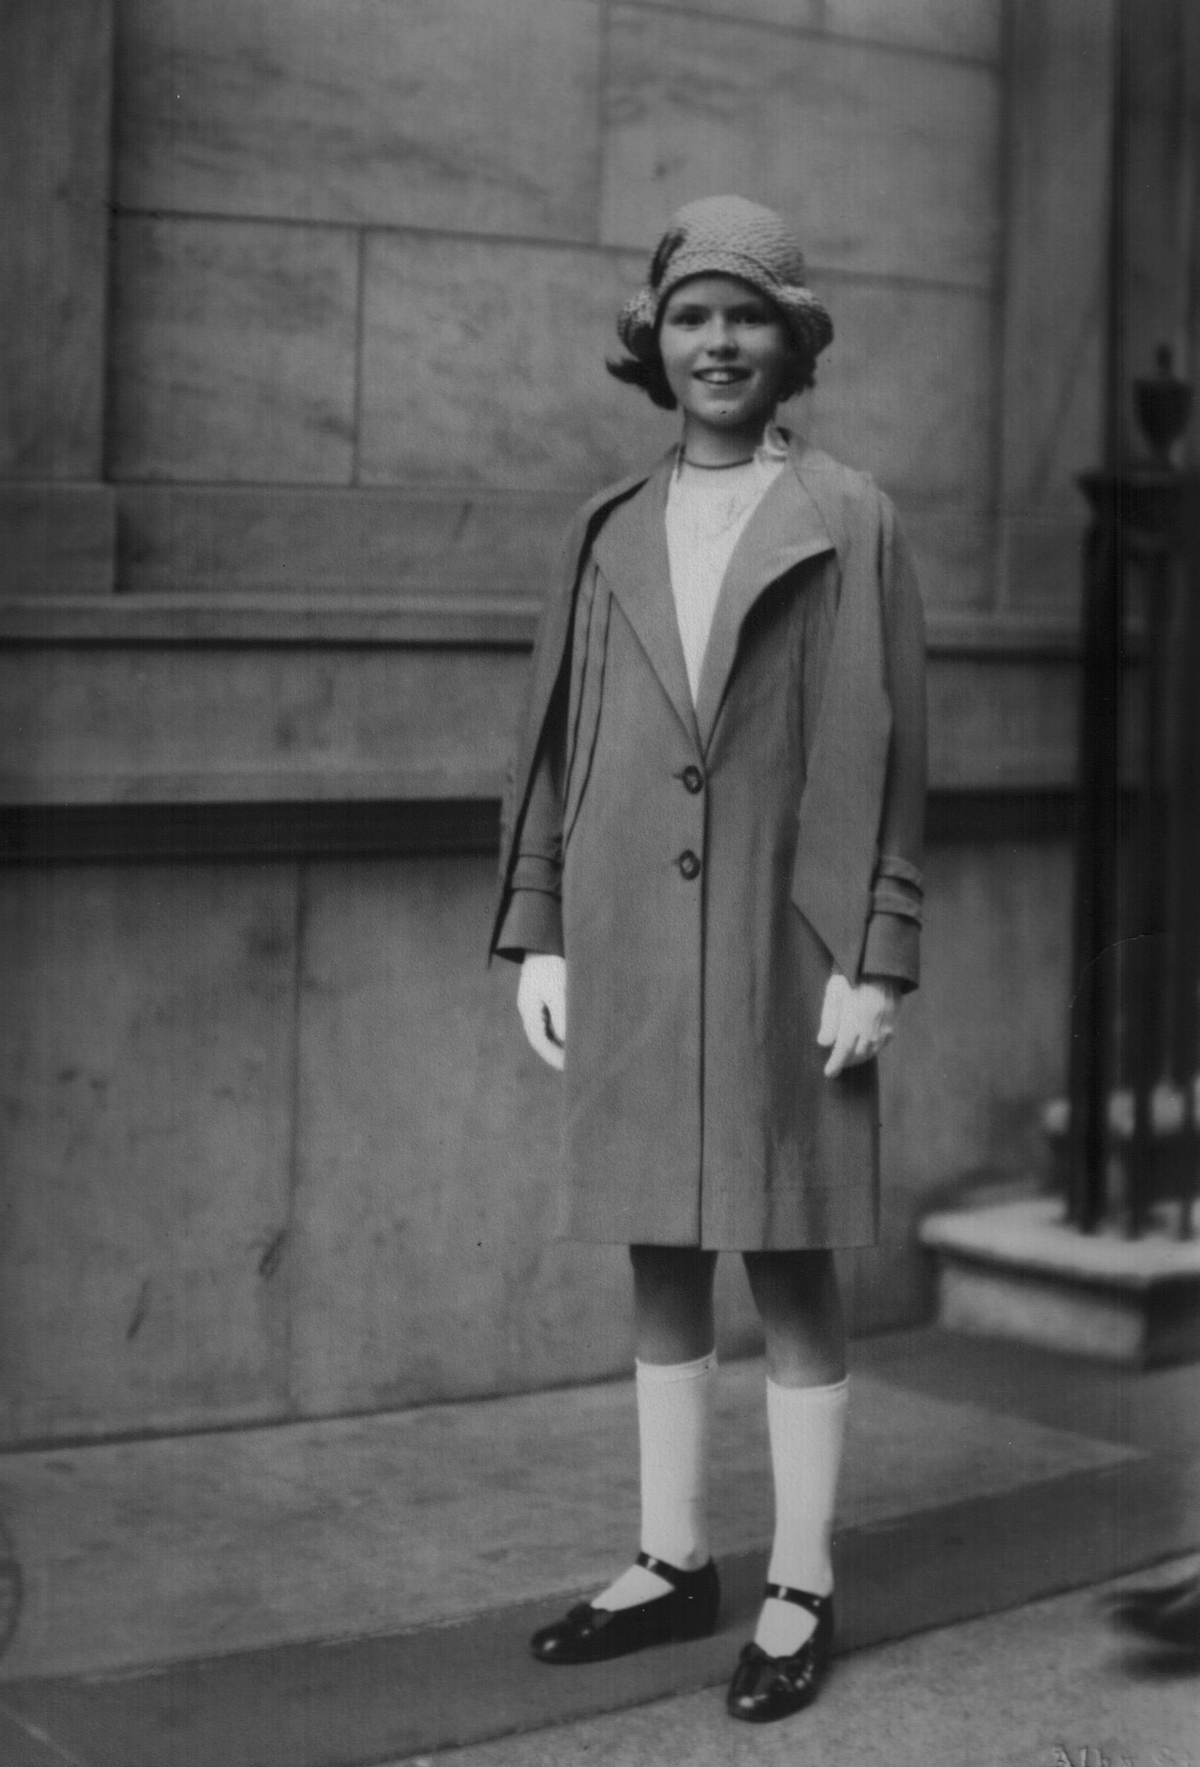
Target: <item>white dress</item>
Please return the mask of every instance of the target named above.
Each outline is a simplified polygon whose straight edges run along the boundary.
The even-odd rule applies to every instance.
[[[755,509],[787,460],[787,443],[771,425],[751,460],[735,467],[712,468],[694,467],[684,461],[682,451],[667,492],[666,529],[672,591],[692,697],[696,699],[705,652],[720,591],[732,554]]]

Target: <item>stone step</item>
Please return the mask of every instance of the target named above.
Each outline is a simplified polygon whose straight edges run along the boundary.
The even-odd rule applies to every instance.
[[[527,1635],[625,1560],[637,1522],[632,1382],[362,1418],[0,1457],[0,1497],[24,1580],[24,1608],[0,1676],[0,1751],[7,1767],[75,1761],[77,1767],[351,1767],[561,1723],[722,1682],[753,1625],[765,1564],[771,1507],[760,1364],[739,1362],[721,1370],[714,1442],[712,1525],[726,1596],[716,1637],[583,1669],[548,1669],[527,1655]],[[850,1435],[837,1538],[839,1648],[845,1652],[1094,1582],[1200,1544],[1200,1370],[1183,1368],[1143,1376],[938,1332],[913,1332],[856,1343]]]
[[[1134,1241],[1111,1229],[1084,1235],[1066,1224],[1060,1199],[1040,1197],[976,1209],[936,1213],[923,1221],[919,1236],[938,1258],[938,1320],[947,1330],[1007,1338],[1064,1352],[1148,1369],[1200,1359],[1200,1240],[1183,1241],[1158,1225]]]
[[[0,1718],[50,1742],[76,1767],[190,1767],[201,1762],[230,1767],[354,1767],[561,1724],[686,1693],[727,1680],[741,1643],[751,1632],[765,1565],[765,1551],[734,1555],[723,1563],[725,1599],[719,1630],[711,1640],[648,1651],[607,1664],[550,1670],[527,1654],[526,1637],[562,1610],[560,1600],[530,1601],[461,1621],[370,1637],[246,1651],[139,1673],[21,1679],[0,1687]],[[1138,1458],[849,1530],[838,1543],[839,1651],[848,1651],[987,1614],[1092,1583],[1200,1544],[1200,1460]]]

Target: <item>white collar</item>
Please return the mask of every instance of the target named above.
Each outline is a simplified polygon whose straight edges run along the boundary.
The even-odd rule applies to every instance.
[[[787,458],[789,453],[789,441],[785,432],[772,420],[766,426],[761,440],[751,457],[744,462],[738,462],[738,466],[751,466],[776,465]],[[681,478],[683,466],[690,463],[685,461],[682,439],[678,446],[674,475],[676,479]],[[732,467],[726,470],[736,470]]]

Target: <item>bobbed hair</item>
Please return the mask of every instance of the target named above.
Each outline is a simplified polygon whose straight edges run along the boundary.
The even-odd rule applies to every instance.
[[[668,411],[677,408],[677,400],[668,382],[660,353],[656,350],[651,360],[642,361],[630,355],[615,359],[606,359],[607,372],[622,383],[641,388],[657,407]]]

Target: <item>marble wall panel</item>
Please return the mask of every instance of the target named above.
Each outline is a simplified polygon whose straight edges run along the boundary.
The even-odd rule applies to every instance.
[[[995,307],[987,297],[958,290],[816,275],[813,282],[832,311],[836,338],[818,363],[817,388],[798,405],[798,426],[838,458],[874,474],[888,491],[931,509],[962,504],[976,511],[990,499],[992,487],[996,388]]]
[[[0,1253],[0,1434],[6,1440],[126,1430],[188,1427],[278,1414],[285,1406],[286,1267],[293,1062],[294,873],[289,868],[195,866],[12,868],[0,873],[0,986],[5,1004],[0,1033],[5,1228]]]
[[[359,475],[363,482],[589,492],[656,455],[676,437],[677,420],[658,411],[639,392],[616,383],[605,371],[605,358],[620,353],[613,322],[621,302],[638,284],[641,260],[596,251],[387,234],[369,237],[365,271],[363,385]]]
[[[1079,506],[1074,474],[1097,463],[1101,446],[1109,151],[1111,134],[1114,0],[1019,0],[1011,7],[1006,76],[1010,110],[1006,138],[1006,188],[1003,429],[1001,500],[1007,510],[1073,516]],[[1045,589],[1053,600],[1058,585],[1050,580]]]
[[[1011,513],[1001,520],[999,572],[1007,604],[1014,609],[1043,614],[1059,613],[1069,618],[1079,615],[1083,590],[1085,533],[1088,519],[1085,501],[1081,493],[1077,494],[1076,509],[1050,514]]]
[[[289,488],[158,486],[120,489],[121,541],[118,570],[120,588],[127,592],[192,592],[219,595],[266,590],[291,593],[538,595],[550,580],[563,534],[577,499],[569,495],[417,493],[387,489],[293,490]]]
[[[610,53],[606,77],[602,240],[646,249],[680,202],[730,188],[778,207],[794,220],[813,266],[990,287],[996,274],[999,194],[1000,80],[986,65],[892,52],[870,45],[758,29],[751,25],[619,5],[612,11]]]
[[[0,14],[0,223],[4,242],[0,267],[0,475],[48,479],[94,479],[100,476],[103,433],[104,355],[111,116],[112,0],[38,0],[37,4],[10,4]]]
[[[937,844],[927,855],[928,908],[921,989],[904,1004],[893,1058],[884,1065],[883,1124],[893,1152],[888,1164],[894,1207],[888,1238],[907,1241],[915,1211],[988,1178],[1011,1181],[1046,1173],[1049,1158],[1039,1128],[1038,1103],[1060,1091],[1065,1075],[1070,954],[1071,858],[1067,841],[1009,841]]]
[[[675,10],[687,9],[743,22],[754,21],[784,28],[907,46],[937,53],[989,60],[998,58],[1000,33],[1000,0],[882,0],[668,0]],[[633,5],[657,6],[662,0],[632,0]]]
[[[1037,668],[1022,665],[1020,659],[940,658],[928,672],[929,726],[929,766],[931,785],[942,789],[1059,787],[1073,780],[1077,741],[1077,662],[1071,657],[1043,661]]]
[[[113,589],[116,530],[115,501],[111,487],[98,484],[66,484],[59,482],[18,481],[0,484],[0,595],[31,596],[92,594],[107,595]]]
[[[0,650],[0,802],[188,802],[315,799],[486,797],[499,795],[525,689],[528,658],[517,650],[498,651],[484,662],[464,648],[396,649],[385,646],[317,649],[304,645],[249,647],[140,645]]]
[[[352,474],[358,247],[350,231],[213,221],[126,217],[116,232],[110,471],[115,478],[347,482]]]
[[[599,8],[587,0],[341,0],[333,7],[324,0],[121,0],[117,63],[122,94],[117,150],[117,198],[127,207],[347,222],[369,222],[568,238],[593,238],[597,145],[595,89],[599,54]]]
[[[944,511],[902,498],[898,510],[903,530],[911,546],[924,606],[930,615],[987,607],[993,598],[995,567],[995,526],[988,510],[964,504]]]

